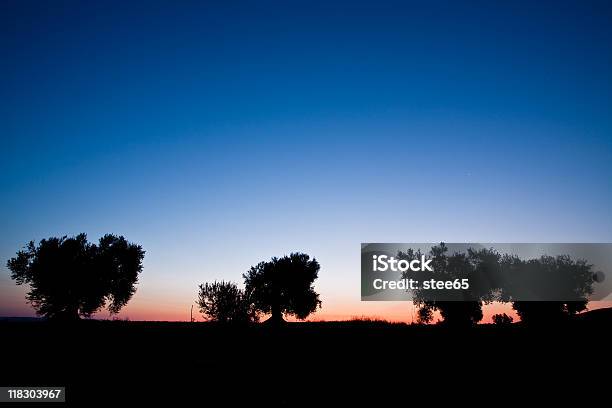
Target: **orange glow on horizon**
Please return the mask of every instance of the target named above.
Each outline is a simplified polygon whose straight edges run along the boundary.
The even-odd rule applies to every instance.
[[[393,322],[403,322],[409,324],[417,320],[416,309],[411,302],[392,301],[368,302],[353,298],[345,298],[333,297],[329,296],[323,297],[323,308],[310,316],[306,321],[341,321],[359,318],[381,319]],[[102,319],[119,319],[135,321],[178,321],[189,322],[192,304],[194,320],[200,322],[205,320],[194,303],[188,302],[177,302],[156,294],[152,296],[136,296],[118,315],[112,316],[108,311],[104,310],[96,314],[93,318]],[[7,317],[32,317],[36,316],[31,306],[26,303],[25,296],[27,287],[18,287],[0,292],[7,304],[3,315]],[[483,307],[483,318],[481,323],[491,323],[493,314],[505,313],[513,317],[515,322],[519,320],[510,304],[494,303]],[[590,302],[588,306],[589,310],[612,307],[612,300]],[[440,317],[435,315],[434,322]],[[292,322],[297,319],[287,318]]]
[[[344,321],[359,318],[365,318],[386,320],[392,322],[403,322],[409,324],[417,320],[415,307],[409,302],[362,302],[358,301],[333,304],[320,310],[310,316],[306,321]],[[101,319],[110,319],[114,318],[137,321],[141,320],[148,321],[190,321],[190,305],[170,305],[166,304],[163,308],[154,308],[150,305],[134,304],[126,306],[117,316],[112,316],[106,311],[99,313],[94,317]],[[479,323],[491,323],[493,314],[505,313],[514,318],[515,322],[520,320],[510,304],[495,303],[483,306],[483,320]],[[612,307],[612,301],[595,301],[589,303],[589,310],[593,310],[606,307]],[[204,321],[203,317],[194,304],[193,313],[195,321]],[[288,318],[289,321],[299,321],[293,318]],[[434,322],[438,320],[439,316],[435,315]]]

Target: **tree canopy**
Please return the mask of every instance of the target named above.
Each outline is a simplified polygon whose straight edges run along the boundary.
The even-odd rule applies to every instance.
[[[90,316],[106,306],[112,314],[118,313],[122,307],[126,305],[135,292],[139,274],[143,268],[142,262],[145,252],[140,245],[130,243],[122,236],[108,234],[99,239],[98,245],[88,242],[86,234],[82,233],[74,237],[53,237],[41,240],[38,246],[32,241],[7,262],[7,266],[11,272],[11,277],[19,285],[27,284],[31,287],[26,297],[38,314],[47,318],[72,320]]]
[[[492,293],[489,286],[484,286],[478,283],[488,281],[481,279],[474,279],[468,290],[460,291],[450,289],[436,290],[423,288],[413,291],[413,301],[419,309],[418,320],[422,323],[429,323],[433,318],[433,312],[438,310],[445,324],[456,326],[471,326],[483,319],[482,305],[492,301]],[[491,250],[483,249],[478,251],[470,249],[465,253],[456,253],[448,255],[448,247],[443,243],[432,247],[428,255],[432,261],[433,273],[423,271],[415,273],[411,272],[410,276],[422,281],[431,278],[448,280],[472,278],[477,275],[486,273],[486,270],[497,263],[500,255]],[[400,259],[413,259],[421,257],[421,253],[410,249],[405,252],[400,251],[398,255]],[[408,273],[403,273],[404,277],[408,277]]]
[[[319,296],[312,285],[317,278],[320,266],[316,259],[310,259],[309,255],[302,253],[294,253],[280,258],[273,257],[269,262],[261,262],[253,267],[243,276],[245,280],[246,292],[259,312],[266,314],[271,314],[271,321],[276,324],[280,324],[283,320],[283,314],[293,315],[299,319],[304,319],[322,305]]]
[[[199,290],[197,303],[201,312],[208,320],[223,323],[244,323],[255,322],[259,319],[251,301],[245,292],[237,287],[236,283],[222,281],[218,282],[216,281],[212,283],[206,283],[199,285]]]
[[[413,302],[419,308],[418,321],[426,323],[433,319],[434,311],[438,311],[447,325],[468,326],[479,322],[483,317],[482,306],[493,301],[510,302],[524,324],[539,323],[553,323],[586,309],[588,297],[593,291],[594,274],[593,266],[582,259],[573,260],[569,255],[549,256],[545,255],[538,258],[524,260],[515,255],[501,254],[493,249],[482,248],[477,250],[470,248],[465,252],[457,252],[449,255],[447,246],[443,243],[432,247],[428,255],[435,272],[405,272],[402,277],[412,277],[422,281],[426,279],[450,280],[470,278],[469,290],[433,290],[420,288],[413,291]],[[406,260],[420,258],[420,252],[409,249],[398,253],[398,258]],[[525,300],[525,288],[529,288],[529,293],[533,299]],[[555,297],[562,300],[554,301]]]

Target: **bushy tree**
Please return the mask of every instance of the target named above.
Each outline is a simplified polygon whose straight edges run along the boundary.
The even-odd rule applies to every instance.
[[[492,320],[495,325],[500,326],[507,326],[511,325],[514,319],[510,316],[505,313],[501,314],[495,314],[492,316]]]
[[[469,279],[472,284],[468,290],[460,291],[456,290],[420,289],[413,291],[413,302],[418,308],[418,322],[423,323],[429,323],[433,318],[433,312],[438,311],[443,319],[443,324],[451,326],[466,327],[474,325],[483,319],[482,304],[491,302],[493,298],[489,285],[484,286],[481,282],[489,282],[489,279],[473,279],[478,275],[490,274],[490,269],[496,267],[500,256],[497,252],[489,249],[474,250],[470,249],[465,253],[447,254],[448,248],[442,243],[432,247],[428,255],[434,272],[420,271],[405,272],[402,278],[413,278],[421,282],[430,279],[442,280]],[[421,252],[410,249],[405,252],[399,251],[398,259],[411,260],[421,258]]]
[[[520,317],[522,322],[527,325],[542,325],[560,323],[569,317],[586,309],[588,302],[588,296],[593,293],[594,272],[593,266],[583,259],[574,260],[569,255],[560,255],[558,256],[542,256],[536,259],[522,260],[515,256],[505,256],[501,261],[501,268],[507,268],[506,274],[512,277],[512,284],[502,290],[504,300],[512,302],[512,307]],[[523,287],[528,285],[534,296],[546,299],[551,297],[552,292],[559,297],[566,300],[554,301],[516,300],[512,288],[517,287]]]
[[[511,304],[513,308],[521,318],[521,322],[526,325],[548,325],[561,323],[577,313],[587,309],[588,300],[582,301],[571,301],[567,302],[559,301],[515,301]]]
[[[430,323],[433,319],[434,315],[433,316],[434,309],[424,304],[421,304],[417,311],[417,323],[420,324],[426,324]]]
[[[260,312],[266,314],[271,314],[271,323],[278,325],[283,322],[283,314],[293,315],[300,319],[304,319],[322,305],[318,293],[314,291],[313,283],[317,279],[320,266],[316,259],[310,259],[309,255],[301,253],[293,253],[281,258],[273,258],[267,262],[261,262],[252,268],[244,275],[246,291],[254,303],[256,309]]]
[[[562,321],[575,314],[586,309],[589,295],[593,293],[593,284],[595,277],[593,266],[582,259],[573,260],[569,255],[549,256],[545,255],[535,259],[524,260],[515,255],[502,255],[492,249],[468,249],[466,253],[447,254],[448,248],[443,243],[432,247],[428,255],[434,272],[421,271],[403,273],[403,278],[413,278],[420,282],[433,278],[437,280],[452,280],[468,278],[470,283],[469,290],[458,291],[453,289],[429,290],[421,288],[413,290],[413,302],[419,309],[419,322],[428,324],[433,318],[433,312],[438,311],[443,319],[444,324],[459,326],[473,325],[483,319],[482,306],[493,301],[510,302],[524,324],[549,324]],[[398,258],[408,260],[420,258],[421,252],[410,249],[405,252],[398,252]],[[558,301],[544,301],[553,298],[565,299]],[[528,295],[534,299],[522,300]]]
[[[199,285],[199,289],[198,298],[196,302],[199,307],[200,311],[208,320],[223,323],[243,323],[254,322],[258,320],[258,316],[252,302],[243,290],[239,289],[235,283],[223,281],[219,282],[216,281],[212,283],[206,283]]]
[[[143,268],[142,263],[145,252],[140,245],[130,243],[122,236],[106,235],[102,237],[97,245],[88,242],[86,234],[80,234],[74,237],[55,237],[41,240],[37,247],[33,241],[6,263],[11,275],[18,285],[29,284],[30,290],[27,294],[27,299],[39,315],[52,319],[77,320],[81,317],[89,317],[107,305],[110,312],[116,314],[129,301],[135,292],[139,274]]]

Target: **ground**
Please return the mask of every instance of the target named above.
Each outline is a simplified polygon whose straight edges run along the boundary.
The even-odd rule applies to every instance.
[[[37,321],[2,321],[0,325],[5,354],[2,364],[0,384],[67,386],[66,397],[71,406],[87,406],[95,402],[114,404],[148,401],[169,401],[174,406],[211,406],[260,403],[269,405],[326,405],[330,403],[371,402],[378,406],[386,402],[440,402],[441,397],[455,399],[456,404],[502,401],[508,402],[551,405],[551,397],[580,397],[582,404],[601,395],[611,360],[607,335],[612,318],[611,310],[586,315],[563,326],[534,329],[514,325],[502,328],[486,325],[467,330],[367,322],[291,323],[280,329],[265,326],[229,328],[203,323],[126,322],[120,321],[84,321],[69,326]]]

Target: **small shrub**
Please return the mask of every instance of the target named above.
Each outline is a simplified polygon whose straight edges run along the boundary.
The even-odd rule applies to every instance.
[[[510,316],[505,313],[501,314],[496,314],[492,316],[493,323],[498,326],[506,326],[511,325],[514,319]]]
[[[198,298],[196,302],[200,311],[208,320],[223,323],[246,323],[258,321],[258,316],[254,309],[253,304],[245,292],[237,287],[236,283],[222,281],[218,282],[216,281],[212,283],[206,283],[199,285],[199,289]]]

